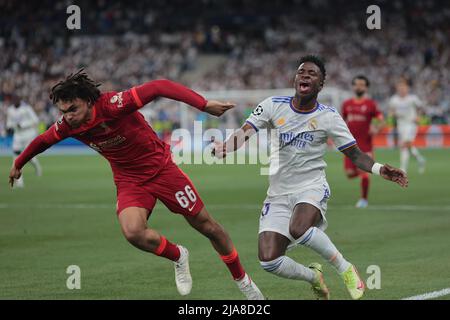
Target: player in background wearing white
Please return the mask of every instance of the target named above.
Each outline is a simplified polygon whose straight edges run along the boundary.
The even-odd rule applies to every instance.
[[[38,134],[38,129],[39,119],[31,106],[22,101],[17,95],[12,95],[12,104],[8,107],[6,124],[7,130],[12,130],[13,132],[12,148],[14,155],[13,162],[17,157]],[[37,177],[42,175],[42,168],[37,158],[32,158],[31,163],[35,169]],[[16,182],[15,186],[19,188],[24,188],[23,174]]]
[[[319,254],[335,268],[342,278],[352,298],[359,299],[363,296],[365,286],[354,265],[347,261],[325,233],[327,222],[325,217],[330,190],[325,175],[326,164],[323,159],[327,148],[327,139],[331,138],[340,151],[350,158],[358,168],[367,172],[377,174],[404,187],[409,183],[404,172],[390,166],[375,163],[372,158],[360,150],[344,121],[336,109],[317,103],[317,96],[323,87],[326,75],[324,64],[317,56],[306,56],[301,58],[294,82],[295,97],[270,97],[258,105],[244,125],[224,142],[215,141],[212,153],[219,158],[225,157],[227,152],[233,152],[243,145],[246,140],[260,129],[269,128],[276,131],[277,135],[271,135],[271,145],[269,187],[260,218],[258,252],[260,263],[264,270],[284,278],[307,281],[312,285],[313,291],[318,299],[329,299],[329,291],[323,279],[322,265],[314,262],[307,267],[286,256],[287,249],[300,245],[307,246]]]
[[[410,93],[410,86],[407,79],[401,77],[396,86],[396,94],[392,96],[389,102],[389,108],[390,114],[396,118],[400,150],[400,168],[405,172],[407,172],[410,155],[411,153],[417,161],[420,174],[424,173],[425,169],[426,160],[419,152],[417,148],[413,145],[417,131],[417,123],[418,121],[417,108],[421,108],[423,104],[419,98],[415,95]]]

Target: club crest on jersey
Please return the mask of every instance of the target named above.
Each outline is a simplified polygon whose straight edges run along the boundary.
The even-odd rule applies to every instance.
[[[262,106],[258,105],[253,111],[252,114],[256,116],[258,116],[262,114],[263,113],[263,109]]]
[[[123,97],[122,99],[123,92],[120,92],[118,93],[112,97],[111,96],[110,103],[114,104],[117,103],[118,103],[118,108],[122,108],[123,106]]]
[[[285,124],[286,122],[284,118],[282,117],[283,118],[279,118],[276,122],[277,125],[281,126]]]
[[[63,116],[62,116],[56,121],[55,126],[56,131],[59,131],[59,126],[62,125],[63,121]]]
[[[316,130],[318,128],[318,124],[316,119],[314,118],[310,120],[308,124],[308,128],[311,130]]]

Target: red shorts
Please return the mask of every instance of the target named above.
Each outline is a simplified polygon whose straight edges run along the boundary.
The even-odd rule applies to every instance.
[[[195,216],[201,211],[204,205],[199,195],[192,182],[189,178],[173,161],[169,160],[165,167],[154,178],[143,184],[117,183],[117,214],[119,215],[125,208],[132,207],[139,207],[148,209],[150,215],[158,198],[172,212],[188,216]]]
[[[346,156],[344,156],[344,168],[346,172],[362,172],[359,168],[358,169],[354,163]],[[368,155],[373,158],[373,151],[368,151],[370,152],[364,152]]]

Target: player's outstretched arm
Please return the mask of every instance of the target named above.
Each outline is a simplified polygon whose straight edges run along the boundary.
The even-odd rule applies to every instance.
[[[228,138],[225,142],[215,141],[215,139],[212,139],[213,144],[212,155],[220,159],[225,158],[227,153],[233,152],[239,149],[252,135],[256,133],[255,129],[246,122],[241,128],[237,130],[231,135]]]
[[[16,159],[13,164],[9,174],[9,183],[12,188],[16,179],[20,178],[21,174],[21,170],[25,164],[38,154],[43,152],[54,144],[61,140],[55,135],[54,126],[44,133],[35,138]]]
[[[342,151],[346,156],[350,158],[353,163],[359,168],[367,172],[381,175],[385,179],[396,183],[403,187],[408,187],[408,179],[406,173],[399,169],[393,167],[387,164],[383,165],[374,162],[372,158],[365,153],[360,150],[358,146],[354,146]]]
[[[234,107],[234,103],[215,101],[216,100],[207,101],[204,97],[192,90],[176,82],[164,79],[159,80],[153,80],[136,87],[132,89],[132,93],[138,107],[141,107],[152,101],[158,97],[162,97],[183,102],[192,106],[200,110],[211,114],[217,116],[221,115],[228,110]]]

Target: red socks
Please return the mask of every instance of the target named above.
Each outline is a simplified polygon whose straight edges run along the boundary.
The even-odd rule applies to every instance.
[[[223,261],[226,265],[230,271],[232,275],[234,280],[238,280],[242,279],[245,275],[245,272],[240,262],[238,254],[234,246],[232,252],[228,255],[224,256],[220,256]]]
[[[161,234],[160,239],[160,244],[154,253],[159,256],[164,257],[170,260],[174,261],[178,261],[180,256],[180,251],[178,247],[174,244],[169,241],[163,236]]]
[[[238,254],[234,246],[232,252],[228,255],[224,256],[220,256],[223,262],[225,263],[233,277],[234,280],[240,280],[245,276],[245,272],[240,262]],[[160,240],[160,244],[154,253],[159,256],[164,257],[173,261],[178,261],[180,256],[180,251],[178,247],[174,244],[169,241],[163,236],[161,234]]]
[[[367,199],[368,198],[369,184],[369,177],[367,173],[363,173],[365,174],[361,174],[361,196],[363,199]]]

